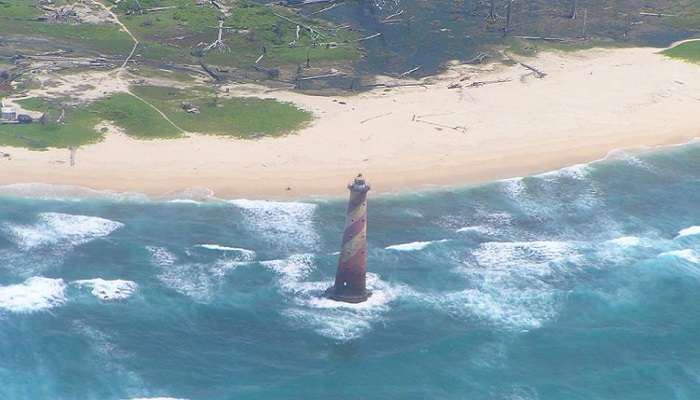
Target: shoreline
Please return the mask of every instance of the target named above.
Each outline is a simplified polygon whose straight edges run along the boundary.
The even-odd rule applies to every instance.
[[[108,188],[100,189],[83,186],[37,182],[17,182],[19,183],[0,184],[0,197],[37,199],[46,200],[106,200],[172,203],[191,203],[195,204],[225,202],[238,200],[298,202],[331,201],[346,201],[347,190],[343,188],[332,194],[315,194],[298,197],[289,196],[281,197],[261,197],[257,196],[231,197],[218,197],[214,191],[208,188],[200,187],[187,188],[180,191],[165,193],[150,193],[131,191],[120,191]],[[700,137],[695,137],[685,142],[664,144],[652,147],[640,146],[635,148],[617,149],[612,149],[603,157],[589,161],[564,165],[558,168],[502,178],[471,182],[439,185],[440,184],[428,184],[397,191],[382,191],[377,194],[373,187],[374,197],[382,198],[412,194],[429,194],[435,192],[455,190],[463,190],[475,187],[513,180],[543,176],[579,166],[589,166],[601,162],[614,161],[617,153],[625,153],[635,155],[641,155],[670,150],[674,148],[692,145],[700,142]]]
[[[571,53],[547,52],[525,61],[548,74],[541,80],[521,65],[453,65],[443,74],[410,82],[424,85],[383,89],[342,97],[320,97],[250,85],[226,85],[229,96],[251,96],[291,102],[314,113],[316,120],[294,135],[248,141],[201,135],[172,140],[142,141],[131,139],[112,128],[105,141],[78,149],[75,167],[70,167],[68,149],[36,151],[0,146],[0,151],[11,154],[12,160],[0,160],[0,185],[39,183],[143,194],[155,199],[208,187],[217,198],[300,199],[345,196],[345,184],[359,172],[366,174],[376,194],[459,187],[557,170],[568,166],[600,160],[614,150],[649,148],[685,143],[700,135],[698,66],[665,57],[652,48],[592,49]],[[468,86],[476,82],[493,82],[485,85]]]

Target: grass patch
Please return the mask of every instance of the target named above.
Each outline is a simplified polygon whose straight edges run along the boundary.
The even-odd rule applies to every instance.
[[[243,98],[222,99],[214,96],[210,90],[204,89],[181,90],[170,88],[151,86],[142,86],[133,89],[136,94],[142,97],[155,105],[177,124],[186,130],[194,132],[243,138],[253,138],[261,136],[280,136],[298,129],[311,120],[313,116],[308,112],[300,109],[292,104],[284,103],[271,99]],[[182,110],[182,102],[189,103],[198,108],[200,113],[195,115]]]
[[[192,82],[196,80],[194,76],[188,73],[180,71],[174,71],[149,67],[145,66],[139,66],[137,70],[130,70],[130,72],[137,76],[145,78],[149,78],[169,80],[173,81],[182,82]]]
[[[101,119],[110,121],[124,130],[126,134],[132,137],[140,139],[150,139],[173,138],[182,137],[181,133],[152,108],[133,96],[127,93],[120,93],[111,96],[108,98],[91,104],[88,108],[90,111],[96,113]]]
[[[590,40],[568,41],[563,42],[555,41],[531,40],[516,38],[508,38],[506,41],[506,50],[514,54],[525,56],[535,56],[538,52],[545,51],[555,51],[572,52],[595,48],[608,48],[625,47],[624,43],[602,40]]]
[[[37,2],[24,0],[1,0],[0,5],[0,34],[50,38],[61,43],[54,43],[55,47],[66,47],[89,50],[100,53],[116,55],[127,55],[133,45],[132,41],[126,33],[121,31],[117,25],[111,24],[95,24],[83,23],[79,24],[51,23],[40,21],[36,18],[42,17],[43,13],[36,5]],[[54,7],[58,7],[69,3],[65,1],[55,1]]]
[[[359,45],[353,40],[358,37],[355,33],[344,30],[333,31],[330,25],[320,20],[304,21],[324,31],[325,39],[319,39],[320,43],[333,42],[334,45],[312,47],[312,39],[306,30],[302,30],[296,47],[289,47],[289,43],[296,39],[296,25],[274,15],[274,11],[300,22],[302,18],[290,13],[283,8],[270,9],[247,0],[228,1],[232,13],[223,23],[232,29],[225,32],[224,41],[229,48],[229,52],[209,51],[204,56],[206,63],[239,68],[249,68],[265,49],[266,53],[262,63],[268,66],[295,65],[304,63],[308,54],[312,62],[352,61],[360,58]],[[144,46],[137,52],[143,60],[195,63],[198,43],[211,43],[216,38],[219,12],[211,6],[197,6],[193,0],[141,0],[142,7],[176,7],[155,13],[146,14],[128,13],[135,5],[127,1],[119,3],[115,10],[120,14],[120,18],[139,39]]]
[[[140,139],[176,138],[181,136],[180,132],[154,110],[136,98],[126,93],[120,93],[93,103],[87,106],[71,107],[62,107],[61,100],[47,101],[37,98],[32,98],[20,101],[21,106],[29,110],[38,111],[47,113],[49,122],[44,125],[39,123],[7,125],[0,125],[0,145],[37,149],[77,147],[83,145],[95,143],[104,139],[104,134],[95,130],[95,126],[102,121],[107,120],[122,128],[127,135]],[[61,124],[54,123],[64,108],[66,112],[65,123]]]
[[[692,41],[680,44],[672,48],[662,51],[662,55],[663,54],[669,57],[679,59],[690,62],[696,63],[700,63],[700,41]]]
[[[22,125],[0,125],[0,145],[26,148],[39,150],[51,147],[60,148],[76,147],[84,144],[95,143],[103,139],[103,135],[95,131],[94,126],[102,120],[98,115],[86,110],[77,108],[66,110],[66,124],[58,124],[54,122],[61,111],[57,106],[39,99],[34,98],[20,101],[21,105],[28,109],[40,111],[48,113],[52,121],[44,125],[37,123]]]
[[[90,104],[76,107],[64,107],[61,99],[49,101],[37,98],[23,100],[19,102],[25,109],[47,113],[49,122],[43,125],[39,123],[7,125],[0,125],[0,145],[42,150],[48,148],[66,148],[95,143],[104,139],[103,133],[95,130],[96,125],[106,120],[123,129],[126,134],[137,139],[169,139],[182,137],[181,133],[155,110],[135,97],[127,93],[118,93]],[[241,138],[256,138],[262,136],[279,136],[300,128],[313,119],[311,114],[292,105],[271,99],[244,98],[218,99],[210,88],[198,88],[185,90],[158,86],[140,86],[133,89],[134,93],[156,106],[178,125],[188,131]],[[200,109],[200,114],[187,113],[182,108],[183,102],[189,103]],[[65,124],[54,123],[63,108],[66,112]]]

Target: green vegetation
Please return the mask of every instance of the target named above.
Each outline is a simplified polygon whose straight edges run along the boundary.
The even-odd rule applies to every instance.
[[[198,56],[203,54],[205,62],[230,67],[249,68],[265,50],[266,54],[261,64],[269,67],[290,66],[306,62],[307,53],[314,63],[356,60],[360,55],[356,34],[345,30],[334,30],[330,25],[319,20],[305,21],[281,7],[275,9],[256,4],[249,0],[230,0],[223,2],[230,7],[231,15],[225,19],[224,24],[228,28],[224,34],[224,41],[230,51],[212,50],[202,54],[203,43],[211,43],[217,36],[217,26],[221,12],[209,4],[198,6],[194,0],[139,0],[143,9],[161,8],[159,12],[135,12],[137,2],[127,1],[100,0],[106,5],[113,5],[113,10],[141,43],[135,60],[157,62],[172,62],[184,64],[195,64]],[[134,45],[132,39],[115,24],[71,23],[53,23],[41,20],[45,13],[33,1],[21,0],[0,0],[0,34],[29,37],[52,38],[52,48],[63,48],[78,51],[90,51],[111,56],[126,56]],[[322,31],[322,36],[317,39],[318,46],[312,48],[312,38],[307,30],[302,29],[296,46],[291,48],[288,44],[296,39],[296,24],[273,14],[278,13],[301,23],[307,23]],[[57,8],[74,2],[70,0],[56,0],[52,6]],[[46,52],[47,42],[35,42],[30,44]]]
[[[271,67],[305,63],[308,54],[312,62],[351,61],[359,58],[360,54],[354,33],[344,30],[333,30],[331,26],[319,20],[305,21],[282,8],[273,9],[256,4],[248,0],[233,0],[226,2],[230,7],[231,15],[223,21],[227,29],[224,34],[224,42],[230,51],[211,50],[204,54],[205,62],[218,65],[242,68],[249,68],[264,51],[265,55],[261,64]],[[115,9],[122,21],[143,44],[138,53],[142,59],[156,61],[172,61],[184,63],[194,63],[197,55],[202,54],[202,43],[210,43],[216,39],[218,20],[221,14],[211,6],[197,6],[195,0],[140,0],[142,8],[161,7],[176,7],[152,13],[134,13],[134,2],[121,1]],[[307,23],[317,27],[323,36],[316,40],[322,44],[312,48],[312,38],[307,30],[302,29],[296,46],[291,48],[288,44],[296,39],[296,25],[273,14],[278,13],[301,23]]]
[[[691,41],[680,44],[672,48],[663,51],[662,54],[670,57],[684,60],[689,62],[700,63],[700,40],[698,41]]]
[[[181,136],[180,132],[154,109],[128,93],[121,93],[110,96],[109,98],[91,104],[88,109],[100,117],[100,119],[110,121],[124,130],[126,134],[135,138],[142,139],[176,138]]]
[[[141,86],[133,89],[134,93],[156,106],[180,127],[188,131],[244,138],[252,138],[260,136],[279,136],[299,128],[312,119],[311,114],[287,103],[282,103],[272,99],[244,98],[217,98],[210,90],[202,88],[186,90],[152,86]],[[196,107],[200,113],[188,113],[183,110],[183,103]]]
[[[41,37],[53,39],[59,43],[52,43],[56,47],[65,46],[74,49],[80,49],[113,55],[127,55],[134,43],[127,34],[123,32],[115,25],[82,23],[78,24],[58,23],[49,23],[38,19],[44,14],[36,5],[34,1],[18,0],[1,0],[0,5],[0,34],[15,35],[22,35],[28,37]],[[56,1],[54,6],[58,7],[68,2],[64,1]]]
[[[147,78],[161,79],[170,81],[185,82],[192,82],[196,79],[194,77],[186,72],[166,70],[164,69],[151,68],[146,66],[139,66],[138,69],[130,69],[130,72],[140,77]]]
[[[542,51],[549,51],[554,50],[566,52],[571,52],[593,48],[610,47],[624,47],[625,44],[611,41],[595,40],[565,41],[555,41],[533,40],[529,40],[517,38],[508,38],[506,41],[506,50],[514,54],[526,56],[533,56]]]
[[[119,93],[85,106],[64,107],[62,99],[47,101],[36,98],[19,101],[23,108],[48,113],[47,124],[36,123],[23,125],[0,125],[0,145],[37,149],[74,147],[101,141],[104,134],[95,130],[96,125],[106,120],[123,129],[127,135],[140,139],[165,139],[182,137],[181,133],[154,109],[139,99],[127,93]],[[292,105],[269,99],[243,98],[218,99],[210,89],[196,88],[186,90],[152,86],[133,87],[134,93],[162,111],[176,124],[188,131],[242,138],[255,138],[261,136],[279,136],[299,128],[312,119],[311,114]],[[183,102],[196,107],[200,113],[188,113],[183,110]],[[65,124],[54,123],[62,109],[66,110]]]
[[[38,123],[23,125],[0,125],[0,145],[19,147],[24,147],[32,149],[43,149],[48,147],[65,148],[98,142],[102,139],[102,134],[95,131],[94,127],[102,119],[97,115],[84,109],[77,108],[66,111],[66,124],[62,125],[51,122],[44,125]],[[39,99],[20,100],[22,106],[28,109],[47,111],[54,122],[61,111],[51,104]]]
[[[675,0],[670,2],[670,6],[666,13],[675,15],[675,17],[668,18],[671,24],[672,25],[679,28],[694,30],[696,31],[700,25],[700,0]]]

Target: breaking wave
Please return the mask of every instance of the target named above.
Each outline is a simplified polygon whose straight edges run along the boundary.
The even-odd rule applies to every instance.
[[[419,241],[407,243],[392,245],[385,247],[386,250],[405,251],[417,251],[422,250],[431,245],[440,243],[444,243],[449,241],[447,238],[442,240],[430,241]]]
[[[332,286],[333,281],[306,282],[297,286],[294,291],[293,306],[282,311],[282,315],[286,316],[294,323],[301,327],[309,327],[321,336],[340,341],[347,341],[359,338],[371,330],[375,324],[381,320],[390,309],[390,303],[400,297],[406,289],[400,286],[395,286],[381,280],[378,275],[370,273],[367,277],[367,288],[373,293],[366,302],[358,304],[352,304],[334,301],[323,297],[325,290]]]
[[[26,280],[22,283],[5,286],[0,286],[0,310],[3,310],[14,313],[29,313],[48,310],[66,303],[65,289],[67,284],[61,279],[53,279],[42,277],[33,277]]]
[[[318,246],[319,237],[314,226],[314,216],[317,208],[316,204],[296,202],[288,202],[260,201],[240,199],[228,202],[240,209],[247,227],[266,240],[290,249],[314,249]]]
[[[692,226],[687,228],[686,228],[679,231],[676,237],[677,238],[685,237],[690,236],[700,235],[700,226]]]
[[[682,250],[678,250],[670,251],[659,254],[659,257],[673,257],[684,260],[691,263],[696,264],[700,264],[700,255],[695,251],[691,249],[684,249]]]
[[[27,250],[48,246],[56,247],[81,245],[95,239],[107,236],[116,230],[124,226],[122,223],[98,217],[57,213],[40,213],[35,223],[31,225],[21,225],[5,224],[4,229],[12,240],[22,249]]]
[[[146,248],[151,253],[151,261],[158,269],[157,278],[168,287],[199,302],[210,302],[222,283],[223,279],[228,272],[242,265],[248,264],[252,259],[250,254],[244,253],[239,257],[226,258],[218,259],[212,262],[180,261],[178,257],[166,249],[161,247],[150,246]]]
[[[122,300],[128,298],[136,292],[139,286],[134,282],[126,280],[106,280],[99,278],[83,280],[76,280],[72,283],[80,287],[86,287],[91,289],[91,294],[101,300],[108,301]]]
[[[516,329],[535,329],[556,314],[558,288],[550,282],[553,275],[557,273],[555,265],[565,262],[576,262],[580,257],[575,245],[569,242],[549,241],[535,241],[531,242],[483,242],[472,254],[477,265],[466,264],[454,271],[468,279],[469,288],[451,293],[426,295],[426,299],[434,305],[454,315],[462,317],[473,316],[507,328]]]
[[[340,341],[347,341],[360,337],[372,329],[373,324],[382,318],[383,314],[389,310],[389,304],[399,297],[403,288],[399,286],[394,286],[381,280],[378,275],[370,273],[367,276],[367,287],[372,293],[368,301],[358,304],[352,304],[334,301],[324,297],[325,291],[333,285],[333,281],[310,281],[306,280],[316,268],[312,254],[293,255],[287,259],[266,261],[260,264],[277,274],[279,287],[282,293],[290,298],[293,305],[280,312],[301,328],[309,327],[321,336]]]
[[[237,252],[242,254],[251,259],[255,258],[255,253],[254,251],[242,248],[232,247],[215,244],[201,244],[196,246],[198,247],[210,250],[226,252]]]

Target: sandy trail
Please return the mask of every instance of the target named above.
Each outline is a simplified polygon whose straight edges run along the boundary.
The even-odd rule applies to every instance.
[[[115,78],[123,82],[125,81],[123,74],[128,64],[132,59],[136,51],[140,44],[139,40],[136,38],[126,25],[121,22],[118,15],[111,10],[111,6],[109,7],[97,0],[89,0],[94,4],[100,7],[108,13],[116,24],[119,25],[122,30],[130,36],[134,43],[132,49],[119,68],[115,69]],[[164,113],[154,105],[146,100],[130,91],[127,83],[124,91],[154,110],[165,120],[172,126],[176,128],[181,133],[186,134],[187,132],[176,124]]]
[[[636,148],[686,142],[698,135],[700,123],[700,67],[658,55],[658,49],[639,48],[631,49],[596,49],[573,53],[544,53],[526,62],[547,73],[545,79],[537,79],[523,66],[453,66],[446,73],[422,81],[426,86],[382,89],[343,98],[311,96],[250,85],[230,85],[230,95],[265,97],[294,102],[318,116],[314,123],[293,136],[246,141],[199,135],[168,141],[138,141],[119,134],[110,134],[104,142],[79,150],[75,168],[67,166],[68,150],[30,151],[13,148],[0,148],[14,157],[12,161],[0,161],[0,184],[31,182],[77,185],[100,189],[142,192],[157,196],[197,187],[211,188],[219,197],[290,198],[344,194],[346,181],[360,171],[368,175],[376,192],[391,192],[449,185],[462,185],[547,171],[604,157],[613,149]],[[457,89],[447,88],[467,75],[463,85],[476,81],[509,80],[503,83]]]

